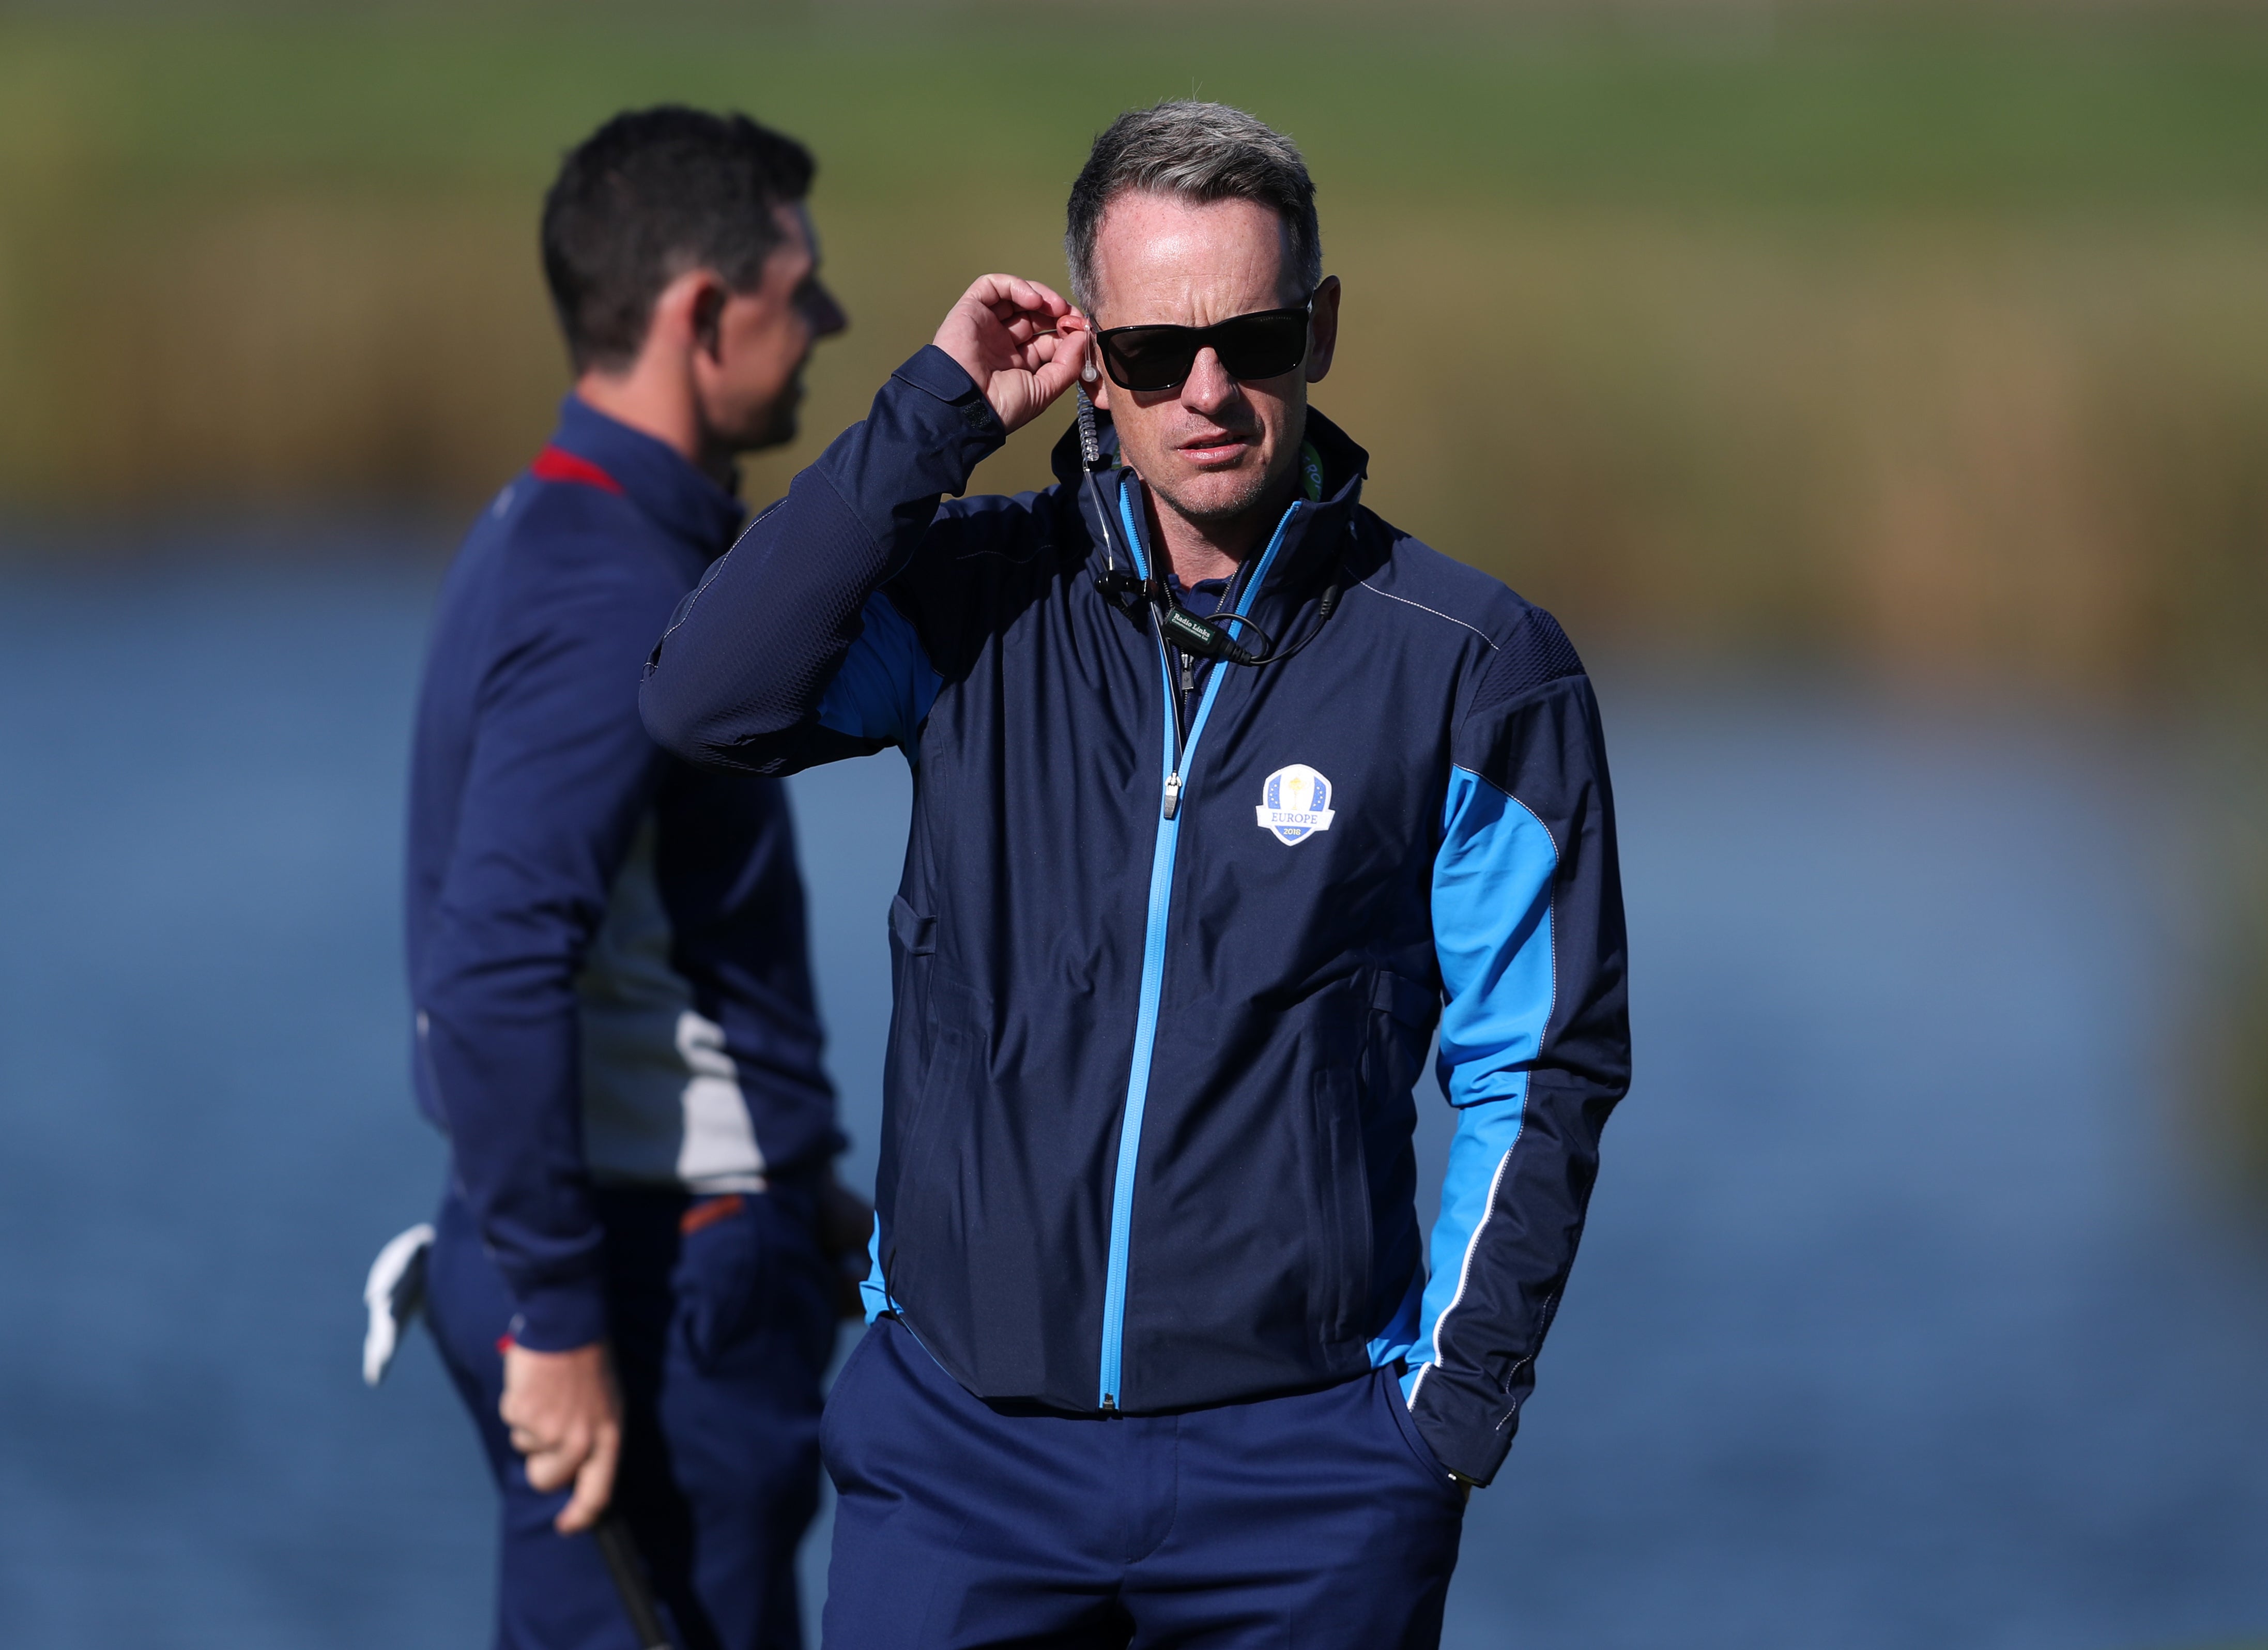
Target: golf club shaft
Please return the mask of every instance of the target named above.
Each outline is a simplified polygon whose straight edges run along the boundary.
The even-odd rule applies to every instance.
[[[661,1620],[637,1547],[625,1521],[610,1506],[600,1516],[592,1530],[643,1650],[675,1650]]]

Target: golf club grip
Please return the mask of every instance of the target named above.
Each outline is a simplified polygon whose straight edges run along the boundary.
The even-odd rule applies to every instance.
[[[643,1650],[676,1650],[662,1624],[633,1536],[619,1514],[611,1506],[600,1516],[592,1530]]]

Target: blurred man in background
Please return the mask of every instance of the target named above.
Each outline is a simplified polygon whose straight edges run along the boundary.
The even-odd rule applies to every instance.
[[[1575,1254],[1607,1117],[1629,1081],[1624,922],[1602,732],[1585,667],[1552,616],[1386,523],[1361,503],[1367,454],[1307,402],[1338,342],[1340,283],[1323,274],[1312,180],[1290,140],[1240,110],[1183,101],[1125,114],[1096,141],[1069,202],[1073,306],[1035,282],[987,275],[683,607],[650,666],[643,704],[656,735],[688,759],[769,773],[899,745],[917,765],[913,836],[892,918],[896,992],[866,1336],[830,1397],[825,1450],[839,1499],[826,1625],[829,1650],[1154,1645],[1416,1650],[1437,1641],[1469,1490],[1498,1472]],[[948,500],[1005,437],[1083,378],[1112,418],[1113,455],[1086,421],[1057,448],[1058,485],[1035,495]],[[1441,1083],[1459,1116],[1428,1266],[1416,1209],[1412,1086],[1438,1022]],[[1440,321],[1396,293],[1386,338]]]
[[[406,910],[419,1103],[451,1140],[451,1173],[427,1275],[429,1312],[444,1359],[479,1428],[503,1497],[498,1646],[600,1650],[635,1642],[588,1528],[611,1504],[629,1523],[684,1646],[785,1650],[800,1643],[792,1555],[816,1506],[820,1397],[839,1303],[822,1226],[840,1211],[830,1164],[841,1147],[807,967],[803,898],[785,798],[777,780],[698,772],[653,747],[638,719],[640,667],[674,608],[741,527],[734,455],[791,438],[808,354],[846,320],[823,284],[806,200],[814,164],[803,147],[746,119],[666,107],[614,118],[567,157],[541,216],[543,268],[578,377],[550,441],[474,527],[443,586],[416,721]]]

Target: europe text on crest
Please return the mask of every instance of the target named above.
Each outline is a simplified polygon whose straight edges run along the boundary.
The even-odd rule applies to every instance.
[[[1270,830],[1287,844],[1302,842],[1313,834],[1329,829],[1335,816],[1329,782],[1316,770],[1303,764],[1292,764],[1274,771],[1264,782],[1263,798],[1256,811],[1259,827]]]

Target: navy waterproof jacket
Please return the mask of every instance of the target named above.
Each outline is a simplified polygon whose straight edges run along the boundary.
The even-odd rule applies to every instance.
[[[1322,475],[1237,578],[1231,599],[1283,646],[1278,663],[1182,670],[1142,608],[1116,606],[1094,582],[1104,556],[1096,501],[1141,569],[1152,556],[1138,479],[1118,468],[1084,485],[1068,436],[1047,491],[948,502],[1004,432],[963,369],[933,347],[917,355],[687,600],[650,665],[642,704],[657,739],[695,762],[768,775],[897,745],[917,777],[911,836],[890,924],[895,991],[870,1307],[898,1312],[946,1369],[979,1396],[1073,1411],[1157,1412],[1314,1388],[1402,1361],[1419,1429],[1447,1469],[1486,1483],[1500,1466],[1578,1243],[1604,1120],[1628,1083],[1624,934],[1609,787],[1591,684],[1557,622],[1491,578],[1428,549],[1360,505],[1366,454],[1316,413],[1306,431]],[[1414,1212],[1413,1085],[1438,1022],[1443,1084],[1460,1116],[1429,1266]]]
[[[420,1108],[450,1136],[453,1175],[518,1307],[512,1334],[534,1350],[563,1351],[606,1335],[602,1232],[588,1195],[593,1180],[702,1194],[761,1189],[774,1176],[823,1166],[841,1146],[808,975],[803,897],[786,799],[777,780],[696,770],[655,747],[638,718],[639,674],[656,633],[742,523],[742,506],[670,447],[569,397],[550,445],[495,501],[465,540],[439,596],[416,716],[408,835],[407,936]]]

